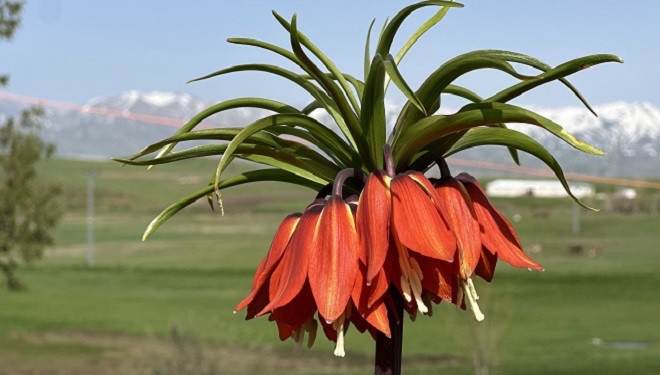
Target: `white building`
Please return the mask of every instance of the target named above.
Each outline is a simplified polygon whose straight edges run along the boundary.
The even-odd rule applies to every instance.
[[[487,184],[486,189],[487,195],[493,197],[514,197],[531,196],[545,198],[567,197],[568,195],[560,182],[555,180],[526,180],[504,179],[497,179]],[[595,189],[593,185],[588,183],[569,183],[571,190],[576,197],[581,198],[590,197],[595,195]]]

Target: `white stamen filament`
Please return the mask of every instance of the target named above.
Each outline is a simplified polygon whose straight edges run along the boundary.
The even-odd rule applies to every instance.
[[[400,252],[399,259],[402,273],[401,282],[402,293],[407,302],[411,302],[414,297],[419,312],[425,315],[428,311],[428,308],[425,304],[422,298],[422,294],[423,290],[421,282],[422,278],[422,273],[418,263],[417,263],[415,259],[411,258],[406,254]]]
[[[404,297],[407,302],[411,302],[412,301],[411,294],[411,290],[410,285],[406,276],[407,275],[402,275],[401,280],[401,284],[402,292]]]
[[[484,321],[485,315],[481,312],[479,307],[472,293],[469,289],[468,282],[461,280],[461,288],[464,292],[465,298],[466,296],[474,316],[474,319],[478,322]],[[476,295],[476,290],[475,293]]]
[[[335,328],[337,332],[337,339],[335,348],[334,355],[340,357],[345,357],[344,340],[344,328],[345,312],[333,323],[333,328]]]
[[[470,278],[468,278],[467,283],[469,289],[471,294],[472,294],[473,299],[477,301],[479,300],[479,297],[477,293],[472,279]]]

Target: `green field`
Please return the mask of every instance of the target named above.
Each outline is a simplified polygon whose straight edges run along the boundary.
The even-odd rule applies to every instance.
[[[200,161],[149,170],[106,163],[54,160],[41,166],[42,175],[63,185],[66,214],[57,232],[57,247],[48,250],[43,260],[22,268],[18,274],[30,289],[24,293],[0,292],[0,374],[223,374],[264,373],[287,374],[372,374],[373,341],[351,329],[347,338],[347,358],[335,359],[329,342],[319,339],[312,350],[294,351],[293,341],[280,343],[275,325],[264,318],[248,322],[231,312],[249,290],[254,270],[267,249],[274,230],[285,214],[303,209],[315,193],[290,185],[266,183],[229,189],[223,194],[226,215],[212,214],[204,201],[184,211],[145,242],[140,242],[141,233],[154,215],[177,198],[194,191],[206,183],[213,166],[212,161]],[[522,218],[515,225],[526,248],[541,248],[542,252],[531,255],[547,269],[542,273],[516,269],[501,263],[492,285],[478,284],[487,320],[477,328],[467,312],[458,312],[447,303],[436,307],[434,317],[420,317],[415,324],[405,321],[404,374],[474,374],[476,361],[486,363],[493,374],[660,374],[660,275],[656,272],[660,261],[660,217],[648,213],[618,214],[614,212],[582,213],[582,233],[571,235],[571,203],[567,200],[538,200],[522,199],[495,201],[508,217],[518,214]],[[98,169],[95,267],[86,269],[85,170]],[[584,250],[571,255],[570,247]]]

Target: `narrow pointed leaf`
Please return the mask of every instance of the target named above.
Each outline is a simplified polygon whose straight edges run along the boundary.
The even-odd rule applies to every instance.
[[[350,139],[354,142],[358,149],[363,154],[367,151],[368,147],[358,120],[357,113],[352,110],[340,88],[317,67],[305,53],[300,43],[300,36],[297,30],[296,16],[294,15],[290,27],[290,36],[292,48],[295,54],[298,58],[307,68],[310,73],[319,83],[335,102],[340,113],[350,133]],[[337,71],[335,78],[342,82],[346,82],[341,73]],[[348,89],[349,98],[353,96],[347,83],[345,90]],[[354,107],[356,111],[360,109],[356,102]],[[328,67],[330,71],[334,73],[332,68]],[[332,65],[335,72],[337,68]],[[365,160],[369,163],[371,160]]]
[[[294,32],[298,41],[313,53],[335,77],[339,81],[356,113],[359,112],[359,108],[358,103],[351,91],[347,81],[341,72],[331,60],[301,32],[300,33],[293,24],[289,24],[287,21],[274,11],[273,14],[278,21],[293,37]],[[296,52],[296,56],[301,57]],[[300,60],[305,63],[303,59]]]
[[[481,126],[499,123],[524,123],[541,127],[563,140],[572,146],[584,152],[599,155],[605,154],[592,146],[578,140],[559,125],[546,118],[535,113],[516,106],[500,103],[485,103],[469,104],[456,114],[449,116],[431,116],[423,119],[409,127],[409,133],[399,139],[399,143],[393,145],[395,158],[401,163],[398,167],[405,165],[415,153],[422,150],[425,146],[434,141],[455,132]]]
[[[218,183],[218,189],[222,190],[231,187],[249,183],[264,181],[274,181],[285,182],[303,186],[316,190],[320,190],[323,185],[295,175],[289,172],[275,169],[264,169],[260,170],[249,171],[227,179]],[[175,214],[199,199],[213,193],[215,187],[210,185],[192,194],[187,196],[166,208],[155,218],[152,221],[147,228],[143,236],[144,241],[160,226]]]
[[[623,62],[620,58],[614,55],[602,54],[592,55],[572,60],[547,71],[533,79],[522,82],[503,90],[487,99],[487,101],[507,102],[534,88],[546,83],[564,78],[577,72],[602,63],[613,62]]]
[[[315,99],[323,103],[324,107],[333,118],[339,127],[349,140],[350,142],[354,142],[350,131],[336,103],[323,91],[300,75],[283,68],[274,65],[262,64],[243,64],[220,70],[196,79],[189,81],[189,83],[207,79],[218,76],[235,72],[254,71],[264,72],[280,76],[293,82],[305,90]]]
[[[401,25],[406,18],[417,9],[428,6],[440,6],[455,7],[459,8],[464,6],[460,3],[449,1],[423,1],[408,6],[399,11],[386,26],[382,32],[376,52],[384,56],[390,53],[390,49],[396,34]]]
[[[361,114],[360,119],[364,134],[366,135],[369,146],[368,151],[376,166],[381,166],[383,158],[382,153],[382,148],[385,143],[386,137],[386,130],[384,81],[386,73],[383,58],[378,54],[376,54],[371,64],[370,72],[365,84],[365,91],[361,108]]]
[[[372,58],[371,57],[370,46],[371,32],[373,27],[376,20],[375,18],[374,18],[369,27],[368,31],[365,45],[364,60],[364,79],[366,82],[368,75],[369,77],[369,71],[371,66],[371,62]]]
[[[589,210],[599,211],[584,204],[572,193],[564,175],[562,168],[553,156],[541,145],[533,139],[522,133],[510,129],[494,128],[476,128],[471,130],[464,136],[447,152],[445,156],[449,156],[461,151],[474,147],[482,145],[495,145],[510,146],[534,156],[546,164],[553,172],[571,198],[579,205]]]
[[[387,71],[388,75],[405,96],[409,99],[412,104],[416,107],[426,116],[426,110],[420,100],[409,86],[399,71],[395,62],[391,55],[387,55],[384,60],[385,70]]]

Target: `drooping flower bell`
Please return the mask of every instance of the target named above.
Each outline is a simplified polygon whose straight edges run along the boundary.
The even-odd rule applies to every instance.
[[[441,158],[438,162],[441,173],[441,178],[433,182],[440,204],[448,219],[452,231],[456,237],[458,247],[456,267],[438,266],[438,272],[444,281],[450,285],[458,287],[452,293],[452,300],[459,306],[463,304],[463,299],[467,299],[476,321],[485,319],[477,303],[479,297],[474,286],[473,277],[476,273],[490,283],[493,277],[495,265],[498,257],[517,267],[533,268],[539,270],[544,269],[524,254],[517,236],[508,222],[490,203],[474,178],[464,173],[455,178],[451,176],[445,160]],[[456,278],[456,284],[451,280],[452,276]]]
[[[419,258],[427,258],[452,263],[456,250],[456,241],[439,206],[438,198],[430,181],[421,172],[411,171],[395,175],[391,151],[388,144],[384,146],[384,157],[387,171],[377,170],[371,173],[360,196],[357,212],[357,225],[360,241],[360,246],[367,269],[366,276],[367,286],[376,280],[378,285],[385,284],[377,290],[387,290],[391,281],[394,283],[409,304],[414,303],[421,314],[429,311],[425,302],[422,283],[424,276],[419,263]]]
[[[290,215],[280,226],[267,256],[257,270],[250,295],[238,305],[236,311],[248,306],[247,319],[270,313],[270,319],[277,322],[281,340],[291,337],[300,344],[304,340],[305,333],[309,333],[308,347],[313,344],[318,324],[314,316],[316,312],[327,337],[336,343],[335,355],[344,356],[344,335],[351,321],[361,333],[368,329],[373,336],[376,329],[389,336],[389,330],[386,306],[379,300],[368,306],[362,296],[368,294],[362,284],[364,267],[360,268],[358,240],[354,214],[355,198],[342,199],[342,190],[345,180],[350,177],[363,177],[362,172],[347,168],[338,174],[329,199],[324,199],[325,193],[321,192],[315,201],[309,205],[303,214]]]

